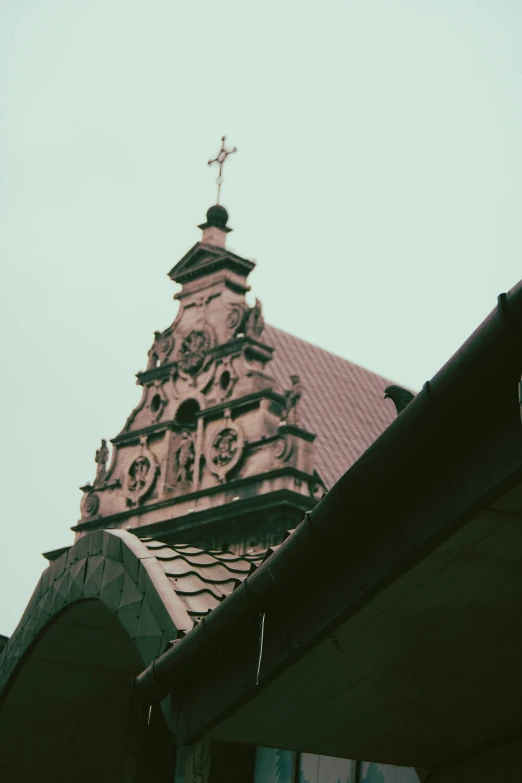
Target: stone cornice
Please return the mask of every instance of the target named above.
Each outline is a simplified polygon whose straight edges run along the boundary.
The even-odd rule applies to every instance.
[[[123,432],[119,434],[114,438],[110,440],[111,444],[116,445],[123,443],[131,444],[135,441],[138,444],[141,436],[152,434],[166,430],[179,431],[187,427],[184,427],[174,420],[167,420],[169,421],[158,422],[139,429],[138,430]]]
[[[285,396],[269,388],[268,388],[234,399],[229,399],[207,408],[199,412],[198,418],[212,418],[219,415],[223,415],[227,409],[236,411],[243,410],[250,407],[255,407],[256,403],[263,399],[270,399],[278,403],[285,404]]]
[[[174,281],[181,284],[210,273],[221,268],[229,268],[242,276],[246,278],[255,267],[255,262],[246,259],[228,250],[211,245],[198,242],[188,252],[173,268],[169,273],[169,277]]]
[[[235,278],[227,274],[226,269],[220,277],[214,277],[212,281],[212,285],[222,284],[226,288],[241,295],[248,293],[251,289],[251,287],[245,283],[242,283],[240,278]],[[182,290],[177,292],[173,295],[174,300],[180,301],[184,299],[192,296],[196,293],[206,290],[209,286],[209,283],[202,278],[200,285],[195,284],[187,291]]]
[[[221,415],[227,410],[239,411],[249,407],[254,407],[259,400],[267,398],[284,405],[285,400],[284,396],[270,389],[265,389],[236,399],[226,400],[203,410],[196,414],[196,418],[213,418],[217,415]],[[130,444],[139,442],[140,437],[167,430],[178,432],[186,428],[174,419],[160,421],[139,429],[122,432],[109,441],[112,445],[118,445],[124,443]],[[283,431],[298,435],[312,441],[316,436],[294,426]],[[86,485],[85,490],[90,489],[92,485]]]
[[[265,343],[250,336],[246,335],[215,346],[206,353],[205,361],[216,360],[234,353],[239,353],[247,349],[257,354],[256,358],[258,358],[267,363],[272,357],[274,351],[273,347]],[[144,386],[157,380],[167,380],[176,369],[177,361],[173,361],[149,370],[140,371],[136,373],[137,383]]]
[[[305,440],[309,442],[313,442],[316,438],[316,434],[302,428],[302,427],[284,422],[279,425],[279,435],[289,434],[294,435]]]
[[[283,488],[267,494],[254,497],[244,498],[202,510],[191,512],[179,517],[164,520],[135,528],[129,528],[139,536],[156,536],[162,540],[168,540],[170,536],[182,531],[200,532],[217,523],[222,522],[235,521],[246,516],[250,521],[254,517],[258,517],[274,511],[279,515],[283,516],[290,510],[295,510],[303,514],[313,508],[318,503],[318,499],[298,493],[287,488]]]
[[[142,516],[153,511],[178,505],[192,501],[196,502],[199,498],[213,496],[226,493],[228,494],[241,487],[285,476],[297,478],[305,482],[317,482],[317,476],[306,473],[291,466],[285,466],[267,472],[243,478],[234,479],[222,484],[169,498],[145,505],[131,508],[112,515],[90,519],[84,522],[80,521],[70,529],[76,532],[82,532],[98,528],[108,528],[118,526],[120,522],[131,517]],[[253,496],[251,500],[256,507],[262,498],[266,498],[275,493],[266,493]],[[215,507],[219,509],[227,509],[224,514],[230,516],[230,503],[225,503]],[[193,519],[197,517],[195,515],[204,512],[195,512],[189,516]],[[297,493],[292,493],[299,497],[308,497]],[[155,521],[152,525],[161,524]]]

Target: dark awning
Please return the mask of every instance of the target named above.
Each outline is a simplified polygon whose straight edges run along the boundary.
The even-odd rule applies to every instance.
[[[522,643],[519,620],[522,603],[522,434],[518,388],[522,367],[522,287],[522,283],[500,298],[498,307],[392,424],[339,481],[280,548],[201,623],[139,678],[138,687],[149,698],[170,692],[171,706],[177,714],[177,738],[183,744],[205,735],[228,741],[249,742],[320,753],[426,767],[464,757],[491,741],[507,740],[520,728],[522,684],[518,675]]]

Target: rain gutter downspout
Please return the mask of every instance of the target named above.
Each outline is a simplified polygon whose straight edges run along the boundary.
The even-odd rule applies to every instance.
[[[148,703],[162,699],[182,682],[186,681],[208,656],[216,653],[239,631],[244,620],[261,615],[299,585],[313,567],[353,531],[355,526],[379,504],[379,497],[393,486],[402,474],[461,422],[479,416],[483,405],[503,384],[512,389],[515,401],[522,368],[522,280],[514,288],[498,297],[497,307],[397,418],[303,520],[292,535],[228,597],[182,639],[145,669],[135,680],[136,692]]]

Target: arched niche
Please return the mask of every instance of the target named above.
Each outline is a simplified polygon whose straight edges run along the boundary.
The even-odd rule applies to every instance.
[[[191,429],[195,429],[197,424],[197,417],[200,412],[201,408],[199,401],[194,398],[188,398],[181,402],[177,409],[175,416],[175,420],[180,426]]]

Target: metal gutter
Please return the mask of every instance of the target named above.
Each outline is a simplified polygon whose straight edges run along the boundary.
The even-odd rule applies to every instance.
[[[357,526],[379,506],[381,496],[390,491],[428,454],[441,446],[453,432],[479,421],[485,406],[497,397],[500,389],[505,390],[506,399],[514,398],[507,411],[500,414],[511,416],[513,427],[520,424],[517,386],[522,372],[522,280],[512,290],[499,296],[497,307],[398,417],[304,519],[291,536],[214,611],[139,675],[135,682],[137,692],[147,702],[160,700],[194,674],[210,656],[214,656],[240,631],[245,621],[254,619],[296,589],[310,570],[347,539]]]

